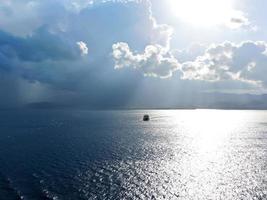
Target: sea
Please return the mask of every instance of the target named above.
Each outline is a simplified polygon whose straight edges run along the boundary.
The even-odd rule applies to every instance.
[[[0,111],[0,200],[73,200],[101,199],[170,199],[193,200],[267,200],[267,111],[227,110],[118,110],[110,111],[22,109],[23,110],[6,110]],[[149,114],[151,121],[143,121],[143,114]]]

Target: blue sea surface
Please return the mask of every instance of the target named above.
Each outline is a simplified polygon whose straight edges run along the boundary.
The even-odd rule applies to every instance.
[[[19,110],[15,111],[0,111],[0,200],[24,199],[28,200],[43,199],[167,199],[203,200],[210,199],[238,200],[267,199],[267,111],[193,110],[140,110],[118,111],[91,111],[71,110],[67,111],[53,110]],[[142,122],[143,114],[148,114],[152,117],[150,122]]]

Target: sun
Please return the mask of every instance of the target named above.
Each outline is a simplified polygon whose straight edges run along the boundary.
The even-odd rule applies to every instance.
[[[223,24],[230,22],[232,17],[236,14],[234,9],[233,8],[233,0],[169,0],[170,2],[170,7],[174,15],[184,22],[199,26],[213,26]]]

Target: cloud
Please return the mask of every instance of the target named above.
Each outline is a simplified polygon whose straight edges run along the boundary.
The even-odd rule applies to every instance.
[[[166,24],[158,24],[157,20],[154,17],[152,11],[152,6],[150,1],[145,1],[142,3],[145,3],[149,13],[148,18],[151,29],[149,30],[150,34],[150,44],[145,47],[144,52],[140,54],[132,52],[132,51],[127,43],[123,42],[116,43],[112,45],[113,51],[113,57],[115,61],[115,69],[130,68],[140,71],[146,76],[163,78],[167,78],[172,76],[173,72],[177,71],[180,66],[176,59],[172,55],[169,51],[170,47],[170,42],[172,38],[173,32],[173,28]]]
[[[260,86],[262,84],[267,86],[267,79],[265,75],[263,75],[267,73],[267,43],[260,41],[252,42],[254,41],[244,41],[244,42],[237,44],[230,42],[225,42],[221,44],[215,45],[210,46],[203,55],[199,56],[196,60],[189,62],[182,63],[181,69],[183,73],[182,79],[212,81],[233,80],[246,82]]]
[[[112,3],[122,3],[135,2],[135,0],[46,0],[42,1],[32,0],[1,0],[0,7],[0,26],[1,30],[11,33],[17,36],[26,36],[30,34],[35,30],[43,26],[48,24],[52,27],[49,28],[57,28],[50,25],[54,24],[56,26],[63,26],[65,20],[79,14],[85,10],[100,6],[105,4]]]
[[[76,43],[78,46],[80,50],[82,55],[87,55],[88,53],[88,49],[87,44],[82,41],[80,41]]]
[[[157,20],[154,17],[152,11],[152,6],[150,1],[146,1],[149,13],[149,19],[152,25],[151,36],[151,44],[156,45],[160,45],[165,48],[168,49],[170,48],[170,41],[171,41],[174,30],[173,29],[170,25],[164,24],[158,24]]]
[[[155,77],[166,78],[171,77],[174,71],[178,70],[180,66],[176,59],[169,55],[162,46],[158,45],[150,45],[146,46],[143,54],[136,54],[131,51],[127,43],[121,43],[113,44],[113,56],[115,60],[115,69],[130,68],[141,71],[145,76],[150,76]]]
[[[138,2],[141,0],[57,0],[59,1],[69,10],[76,12],[80,12],[82,10],[89,7],[96,6],[97,4],[108,3],[123,3],[134,2]]]
[[[153,24],[153,27],[151,35],[151,43],[154,44],[160,45],[165,48],[168,49],[170,48],[170,43],[173,33],[173,28],[170,26],[166,24],[158,24],[155,18],[151,17],[151,20]]]
[[[232,29],[243,29],[245,30],[254,32],[258,31],[259,27],[251,22],[244,12],[243,12],[239,10],[235,10],[233,13],[233,14],[229,19],[229,20],[225,22],[225,25],[228,27]]]
[[[182,63],[185,62],[189,61],[193,61],[199,56],[203,54],[206,50],[208,46],[209,45],[206,45],[198,43],[194,43],[190,45],[187,48],[183,49],[178,49],[170,50],[174,57]]]
[[[249,23],[249,19],[245,16],[245,13],[239,10],[234,10],[230,13],[232,13],[230,18],[225,22],[225,25],[228,26],[228,27],[233,29],[242,28],[250,29],[252,27],[250,21]]]
[[[235,72],[229,71],[229,62],[230,62],[232,44],[227,42],[222,45],[218,45],[217,47],[208,47],[203,45],[197,44],[190,46],[190,48],[182,50],[170,50],[170,44],[173,33],[173,28],[166,24],[159,24],[153,15],[151,1],[145,1],[149,11],[149,18],[151,26],[149,45],[145,46],[143,53],[136,53],[131,50],[128,43],[122,42],[115,43],[113,46],[113,56],[115,63],[115,69],[130,68],[140,71],[146,76],[150,76],[164,78],[168,78],[172,76],[175,71],[181,71],[182,75],[181,79],[209,81],[234,80],[243,81],[255,84],[259,84],[259,82],[241,77],[239,71]],[[231,17],[228,21],[224,21],[225,24],[232,28],[239,28],[242,26],[249,26],[250,24],[244,13],[237,10],[231,10]],[[224,52],[220,52],[220,50],[224,49]]]
[[[6,1],[1,1],[0,6],[0,26],[1,30],[12,33],[18,35],[22,35],[24,36],[31,32],[34,29],[38,28],[41,22],[38,13],[38,7],[36,1],[25,0],[21,1],[15,0],[4,0]]]
[[[184,99],[185,104],[192,99],[191,93],[206,90],[214,89],[214,85],[228,79],[219,74],[228,74],[226,69],[224,73],[214,69],[214,78],[207,72],[206,76],[201,76],[193,64],[201,57],[206,56],[207,46],[196,45],[184,50],[174,50],[170,48],[180,44],[175,42],[171,43],[174,31],[173,27],[165,23],[172,23],[165,18],[156,19],[156,12],[152,13],[150,0],[130,1],[101,1],[67,0],[47,0],[43,1],[21,0],[5,0],[0,6],[0,55],[1,91],[3,91],[0,102],[7,104],[14,100],[13,104],[32,102],[50,101],[68,103],[78,105],[89,105],[90,108],[121,107],[129,105],[148,105],[156,107],[163,104],[167,107],[186,93],[190,96]],[[260,76],[255,74],[260,64],[254,60],[246,62],[248,71],[236,70],[229,75],[227,84],[222,84],[217,90],[233,88],[243,89],[243,81],[254,80]],[[233,23],[241,24],[246,21],[234,18]],[[189,62],[193,75],[189,75],[189,64],[187,69],[184,64]],[[180,28],[175,37],[179,37],[184,34]],[[116,66],[114,71],[114,63],[110,54],[112,46],[114,60]],[[205,71],[204,64],[200,64],[199,70]],[[145,78],[139,74],[147,76],[161,78]],[[88,46],[90,50],[90,56],[81,56],[88,54]],[[188,43],[183,38],[179,38],[184,43]],[[211,68],[206,66],[206,71],[211,71]],[[178,77],[188,75],[183,80]],[[170,78],[167,82],[164,78]],[[133,99],[137,100],[132,104]],[[6,94],[10,94],[8,98]]]
[[[181,79],[186,80],[194,80],[212,82],[234,81],[247,83],[259,87],[267,87],[267,79],[266,75],[267,71],[267,43],[260,41],[245,41],[238,44],[230,42],[225,42],[217,45],[213,44],[206,49],[202,55],[199,55],[191,61],[182,62],[173,56],[173,51],[168,51],[163,47],[159,45],[151,45],[147,46],[142,54],[134,53],[129,47],[127,43],[118,43],[113,45],[113,55],[115,62],[115,69],[131,68],[142,72],[146,76],[150,76],[162,78],[170,78],[175,71],[181,72]]]
[[[142,79],[142,75],[134,78],[128,79],[127,75],[118,73],[113,68],[112,58],[110,59],[110,49],[113,43],[123,38],[133,44],[135,48],[142,47],[150,41],[153,28],[153,24],[149,17],[149,13],[147,4],[133,2],[128,4],[122,3],[117,3],[103,4],[76,12],[67,9],[58,1],[34,1],[36,11],[30,14],[37,14],[38,23],[35,17],[28,17],[30,13],[18,12],[19,17],[13,18],[14,10],[11,10],[11,17],[18,26],[11,26],[11,23],[7,23],[9,28],[0,25],[0,74],[5,74],[8,83],[16,82],[12,80],[19,80],[17,84],[11,86],[5,90],[16,94],[4,102],[6,103],[11,102],[10,99],[14,97],[15,102],[48,101],[56,101],[67,102],[78,105],[78,104],[89,105],[95,108],[101,105],[102,108],[106,106],[122,106],[127,103],[131,96],[133,91],[136,90]],[[33,26],[29,26],[26,31],[21,34],[19,24],[25,24],[27,26],[33,21],[37,23]],[[21,9],[16,5],[26,3],[26,0],[20,1],[13,0],[10,5],[16,3],[15,8]],[[80,57],[87,52],[86,46],[90,47],[90,56]],[[28,91],[33,91],[33,87],[37,97],[33,98]],[[0,99],[0,105],[6,95],[3,93]],[[57,97],[59,93],[63,93],[61,98]],[[3,87],[8,84],[3,83]],[[0,24],[3,22],[1,17]],[[109,99],[108,103],[105,99]]]
[[[79,57],[79,49],[69,42],[64,40],[58,36],[51,33],[44,27],[34,32],[32,35],[25,38],[21,37],[17,37],[5,32],[0,31],[0,55],[9,59],[33,62],[38,62],[49,59],[52,60],[66,60],[64,59],[70,60],[75,59]]]
[[[112,44],[120,38],[124,38],[135,43],[135,47],[140,46],[149,41],[154,25],[150,19],[147,4],[133,2],[129,4],[125,4],[126,1],[104,5],[96,6],[92,8],[84,9],[77,13],[64,8],[64,1],[59,0],[55,1],[48,0],[40,2],[24,0],[20,1],[15,0],[13,1],[6,1],[5,9],[10,9],[11,18],[15,16],[13,6],[19,10],[26,5],[31,9],[32,14],[38,14],[38,25],[47,24],[33,30],[29,33],[22,36],[14,29],[14,33],[3,31],[1,26],[0,35],[0,70],[12,73],[32,82],[37,81],[44,84],[49,84],[53,87],[69,90],[87,90],[89,85],[108,71],[113,73],[113,69],[109,55]],[[27,17],[27,26],[32,20],[35,21],[35,17],[29,17],[29,13],[21,12],[21,25]],[[88,46],[90,46],[92,55],[88,58],[80,59],[82,55],[88,54]],[[19,17],[11,19],[17,22]],[[141,27],[145,27],[146,30],[142,31]],[[142,38],[135,40],[142,34]],[[53,9],[49,8],[53,3]],[[111,21],[110,15],[114,16]],[[112,23],[113,19],[117,23]],[[113,76],[116,77],[115,71]],[[97,23],[94,19],[98,19]],[[89,81],[88,77],[91,77]]]

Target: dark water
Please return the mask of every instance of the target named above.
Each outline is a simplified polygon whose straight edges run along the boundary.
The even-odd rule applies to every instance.
[[[40,111],[0,111],[0,199],[103,199],[225,199],[267,199],[267,111],[228,111],[204,110],[162,111]],[[143,113],[149,113],[153,119],[149,122],[142,122]]]

